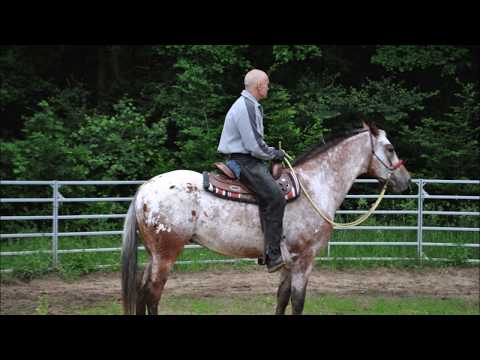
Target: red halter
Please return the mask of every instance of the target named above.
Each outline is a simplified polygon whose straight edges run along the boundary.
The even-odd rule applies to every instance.
[[[392,165],[391,170],[393,171],[400,167],[400,166],[404,165],[405,161],[403,160],[399,160],[396,164]]]

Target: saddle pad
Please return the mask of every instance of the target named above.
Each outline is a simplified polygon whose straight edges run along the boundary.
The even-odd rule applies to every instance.
[[[258,203],[255,195],[244,185],[237,180],[230,179],[224,175],[205,171],[203,172],[204,188],[208,191],[217,196],[225,199],[230,200],[248,203]],[[296,178],[292,175],[288,169],[283,169],[283,171],[279,178],[275,180],[287,201],[292,201],[300,196],[300,187]]]

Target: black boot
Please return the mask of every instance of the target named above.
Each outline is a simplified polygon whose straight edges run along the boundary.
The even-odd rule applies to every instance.
[[[280,241],[273,241],[268,244],[265,254],[267,269],[268,272],[271,273],[275,272],[282,268],[285,264],[282,257],[280,246]]]
[[[282,258],[280,247],[280,242],[281,242],[283,233],[282,220],[269,220],[268,217],[265,221],[265,253],[267,269],[269,273],[275,272],[285,265]]]
[[[266,240],[264,243],[264,251],[262,256],[257,259],[257,264],[260,265],[266,265],[266,255],[267,249]],[[266,229],[265,221],[264,217],[262,213],[262,210],[260,210],[259,215],[261,225],[261,229],[262,233],[265,233],[265,227]]]

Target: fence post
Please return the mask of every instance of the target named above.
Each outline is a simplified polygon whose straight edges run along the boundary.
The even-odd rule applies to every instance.
[[[52,263],[53,269],[57,269],[58,265],[58,223],[59,193],[58,189],[59,189],[58,181],[56,179],[53,183],[53,194],[52,227]]]
[[[424,184],[423,179],[419,179],[418,186],[418,203],[417,210],[418,208],[417,225],[417,255],[421,263],[423,259],[423,210],[424,192],[423,188]]]

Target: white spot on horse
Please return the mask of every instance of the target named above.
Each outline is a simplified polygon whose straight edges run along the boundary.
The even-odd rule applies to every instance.
[[[171,228],[167,225],[161,223],[159,224],[158,224],[156,232],[158,234],[160,231],[171,232]]]
[[[151,210],[148,215],[148,217],[146,221],[147,226],[148,225],[152,225],[154,221],[153,218],[153,213]]]

